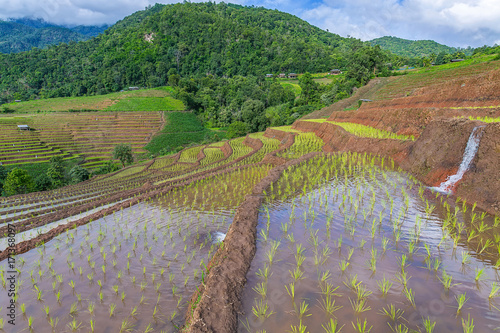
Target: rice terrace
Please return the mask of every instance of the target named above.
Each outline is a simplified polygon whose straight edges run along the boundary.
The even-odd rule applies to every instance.
[[[0,115],[0,161],[9,174],[24,167],[31,174],[51,173],[56,162],[87,170],[90,177],[43,190],[0,196],[0,332],[422,332],[494,332],[500,328],[500,56],[493,52],[468,56],[464,62],[422,66],[401,75],[393,68],[388,75],[371,75],[354,88],[348,85],[351,66],[336,75],[302,70],[298,79],[263,75],[255,79],[235,73],[233,79],[211,72],[193,80],[181,76],[188,66],[183,61],[193,55],[186,51],[171,54],[172,70],[165,84],[160,77],[146,88],[127,87],[124,91],[12,101],[1,106],[6,112]],[[162,37],[152,18],[175,9],[174,18],[187,8],[211,5],[188,3],[151,8],[131,23],[158,31],[155,40],[144,41],[144,33],[132,35],[148,47]],[[118,163],[112,149],[127,144],[134,162]],[[126,19],[96,40],[118,34]],[[265,109],[267,118],[252,113],[246,121],[246,110]],[[231,5],[233,12],[262,10]],[[315,110],[307,99],[320,101]],[[208,14],[199,21],[217,20]],[[238,125],[245,128],[231,137]],[[326,102],[335,85],[334,98]],[[217,114],[216,100],[223,106]],[[314,89],[324,92],[315,98]]]

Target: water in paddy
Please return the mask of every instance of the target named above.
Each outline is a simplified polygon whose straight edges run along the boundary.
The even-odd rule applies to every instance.
[[[7,332],[29,331],[30,325],[34,332],[131,332],[175,332],[184,322],[189,298],[201,283],[209,260],[218,247],[216,240],[226,233],[231,222],[236,208],[251,188],[267,174],[268,167],[259,167],[200,181],[168,193],[153,200],[141,203],[62,234],[44,245],[16,257],[17,266],[19,270],[17,290],[18,294],[16,327],[12,327],[4,321],[3,329]],[[7,262],[0,263],[0,271],[4,282]],[[220,195],[219,187],[227,189],[228,197]],[[6,291],[3,282],[2,303]]]
[[[404,332],[408,329],[425,332],[424,321],[436,322],[434,332],[462,332],[462,326],[474,325],[474,332],[491,332],[500,325],[500,297],[497,264],[499,253],[499,219],[485,214],[470,206],[436,195],[405,174],[376,167],[368,159],[363,163],[358,156],[345,155],[314,160],[286,172],[267,194],[267,200],[261,211],[259,219],[257,252],[247,277],[248,281],[243,296],[243,313],[240,317],[239,332],[336,332],[329,325],[337,322],[337,329],[343,326],[342,332],[363,332],[359,325],[376,332]],[[460,299],[466,300],[459,311]],[[390,317],[391,308],[395,315]]]

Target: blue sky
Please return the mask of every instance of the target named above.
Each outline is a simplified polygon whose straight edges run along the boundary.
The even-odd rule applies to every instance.
[[[395,36],[412,40],[431,39],[447,45],[464,47],[500,44],[500,0],[319,0],[315,1],[269,0],[233,0],[232,2],[244,5],[252,5],[281,10],[297,16],[316,26],[345,37],[349,35],[363,40],[367,40],[383,36]],[[0,19],[28,16],[41,17],[48,21],[61,24],[111,24],[122,18],[155,2],[166,3],[181,2],[172,0],[13,0],[0,0]]]

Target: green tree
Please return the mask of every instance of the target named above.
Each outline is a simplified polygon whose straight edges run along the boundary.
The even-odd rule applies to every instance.
[[[3,186],[5,180],[8,174],[8,173],[4,166],[0,164],[0,193],[1,193]]]
[[[47,171],[47,175],[51,180],[53,188],[57,188],[63,186],[65,182],[64,181],[64,165],[63,160],[61,156],[54,156],[50,158],[49,163],[50,165]]]
[[[72,183],[78,183],[89,179],[90,174],[88,170],[79,165],[75,165],[70,171],[69,173],[71,180]]]
[[[265,115],[265,108],[263,103],[259,100],[249,99],[242,104],[241,111],[242,120],[248,125],[251,132],[255,132],[266,127],[268,121]]]
[[[52,186],[52,182],[50,178],[45,173],[41,173],[35,178],[34,183],[35,181],[35,186],[34,190],[37,191],[44,191],[49,190]]]
[[[132,149],[130,145],[124,144],[120,144],[116,146],[115,147],[113,153],[113,158],[119,160],[122,164],[125,168],[125,164],[132,163],[134,159],[133,158]]]
[[[313,80],[312,75],[308,72],[307,72],[299,78],[299,86],[300,86],[302,90],[301,95],[301,97],[300,97],[303,102],[303,104],[309,104],[309,102],[314,100],[317,94],[319,88],[319,84]]]
[[[34,182],[32,178],[26,170],[19,168],[14,168],[7,176],[4,183],[4,192],[8,195],[22,194],[31,192],[35,186]]]
[[[248,133],[249,129],[248,125],[245,123],[240,121],[236,121],[229,125],[226,133],[226,137],[229,139],[240,137],[245,135]]]

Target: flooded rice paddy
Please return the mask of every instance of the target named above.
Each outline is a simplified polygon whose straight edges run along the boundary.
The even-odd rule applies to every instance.
[[[219,241],[227,231],[237,207],[243,200],[245,195],[267,174],[269,166],[258,166],[208,178],[168,192],[161,196],[118,211],[113,214],[62,234],[46,244],[16,257],[18,276],[17,318],[15,328],[3,322],[3,329],[7,332],[33,331],[40,332],[175,332],[183,325],[189,299],[198,286],[204,281],[208,261],[220,245]],[[7,260],[0,264],[2,288],[6,288]]]
[[[240,317],[239,332],[339,332],[391,332],[491,332],[500,326],[500,285],[497,267],[500,249],[499,219],[478,211],[475,207],[431,191],[411,177],[383,165],[385,161],[355,154],[343,154],[336,156],[316,158],[286,171],[267,193],[259,218],[257,252],[247,277],[248,281],[243,296],[243,313]]]

